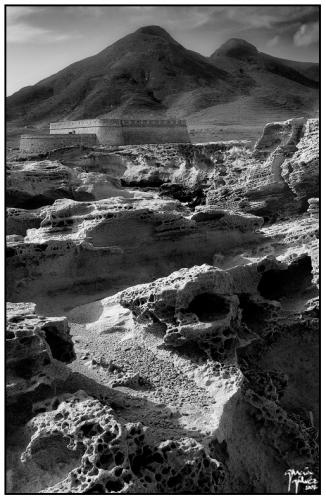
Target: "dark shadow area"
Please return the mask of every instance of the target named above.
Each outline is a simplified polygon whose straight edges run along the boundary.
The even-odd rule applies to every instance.
[[[167,197],[171,198],[176,199],[183,203],[187,203],[190,208],[194,208],[198,205],[205,205],[206,201],[206,196],[202,188],[191,189],[184,186],[180,184],[170,183],[163,183],[159,189],[159,193],[162,198]]]
[[[186,312],[194,313],[200,321],[204,322],[208,322],[215,321],[224,317],[229,313],[229,305],[227,301],[222,297],[212,293],[204,293],[195,297],[189,305]]]
[[[289,297],[306,289],[311,285],[312,277],[312,270],[311,257],[304,255],[292,262],[286,270],[270,270],[264,273],[258,285],[258,290],[263,297],[272,300],[276,300],[285,297]]]
[[[58,331],[56,327],[51,326],[47,326],[43,328],[45,335],[45,339],[49,346],[53,357],[58,360],[65,363],[69,363],[75,359],[74,347],[73,343],[71,339],[66,340],[58,335]]]
[[[42,207],[48,205],[52,205],[56,199],[56,197],[43,195],[32,196],[22,192],[11,192],[9,191],[6,196],[6,207],[21,208],[30,210]],[[60,198],[68,197],[66,192],[64,197],[63,193]]]
[[[137,181],[125,181],[127,180],[121,178],[121,186],[123,187],[127,187],[152,188],[159,187],[165,182],[160,178],[159,174],[154,172],[149,178]]]

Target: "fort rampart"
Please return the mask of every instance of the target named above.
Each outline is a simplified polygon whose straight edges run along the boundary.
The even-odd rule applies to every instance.
[[[50,123],[50,134],[30,135],[22,135],[20,142],[20,152],[24,154],[32,154],[45,153],[52,150],[75,145],[80,145],[91,146],[98,144],[115,146],[122,145],[149,144],[178,143],[189,143],[190,141],[185,120],[164,119],[152,120],[112,119],[90,119],[88,120],[66,121]]]
[[[190,141],[185,120],[164,119],[152,120],[116,119],[95,119],[91,120],[68,121],[52,123],[50,125],[50,134],[76,134],[95,133],[100,144],[109,145],[143,144],[160,143],[188,143]]]
[[[98,142],[95,134],[84,134],[80,135],[70,134],[58,134],[54,135],[46,134],[42,134],[38,135],[22,135],[20,141],[20,153],[33,154],[46,153],[52,150],[75,145],[93,146]]]

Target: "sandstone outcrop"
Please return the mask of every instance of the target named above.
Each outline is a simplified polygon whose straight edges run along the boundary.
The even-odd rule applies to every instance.
[[[226,157],[233,154],[235,149],[246,150],[249,146],[247,141],[231,141],[205,144],[182,144],[154,145],[121,147],[111,154],[111,161],[122,163],[126,168],[122,180],[123,184],[130,186],[149,187],[160,187],[161,196],[168,196],[190,204],[188,206],[195,206],[203,203],[206,197],[205,192],[211,185],[215,183],[216,173]]]
[[[307,211],[310,215],[311,217],[315,218],[319,218],[319,198],[310,198],[312,199],[308,199],[308,203],[309,207]]]
[[[38,228],[42,220],[42,216],[38,210],[28,210],[16,208],[6,208],[6,235],[20,235],[25,236],[28,229],[34,228]]]
[[[284,122],[270,123],[265,126],[262,135],[255,145],[255,157],[266,157],[278,147],[285,147],[289,150],[295,147],[301,136],[303,127],[306,120],[303,118],[299,118],[295,119],[291,119]]]
[[[88,171],[87,165],[92,165],[92,161],[87,161],[87,155],[83,155],[85,166],[79,164],[75,159],[81,156],[72,151],[70,155],[63,155],[62,161],[66,161],[67,164],[63,164],[57,159],[20,162],[16,161],[9,162],[7,168],[6,189],[7,203],[9,207],[33,209],[52,204],[56,199],[65,198],[77,200],[95,200],[117,196],[131,196],[127,190],[122,190],[119,173],[122,177],[121,169],[115,167],[109,168],[107,172],[93,170]]]
[[[66,378],[67,374],[62,363],[70,363],[74,358],[74,352],[73,343],[69,333],[69,327],[66,317],[45,317],[35,314],[35,303],[7,303],[6,345],[6,361],[7,385],[6,389],[7,403],[7,410],[18,414],[20,418],[28,412],[32,401],[50,394],[57,382]],[[25,410],[20,409],[22,404]]]
[[[8,165],[8,169],[6,181],[7,201],[7,206],[18,208],[27,208],[31,209],[53,203],[57,198],[70,197],[74,188],[77,183],[77,177],[71,169],[64,166],[58,161],[53,162],[46,160],[38,162],[13,162]]]
[[[299,314],[296,305],[304,296],[309,297],[312,279],[310,258],[305,255],[301,255],[288,265],[268,258],[246,266],[240,266],[224,271],[215,267],[203,266],[181,270],[167,277],[146,285],[140,285],[126,290],[120,294],[121,304],[132,311],[135,324],[135,335],[160,337],[167,347],[197,360],[201,353],[211,362],[223,365],[237,364],[244,378],[235,392],[231,392],[221,414],[216,431],[216,444],[212,439],[211,445],[219,457],[221,442],[225,447],[223,462],[229,473],[224,491],[259,491],[263,492],[282,491],[282,471],[290,467],[302,468],[308,466],[318,476],[318,371],[312,359],[318,359],[316,337],[318,333],[318,307],[315,302],[308,301]],[[254,453],[248,450],[245,444],[250,434]],[[248,483],[247,477],[253,477],[253,482]],[[217,390],[214,397],[220,398]]]
[[[236,344],[247,343],[246,334],[249,328],[241,329],[242,310],[241,303],[245,295],[248,303],[266,300],[274,300],[289,296],[312,281],[310,257],[303,257],[288,266],[278,262],[273,258],[267,258],[257,263],[224,270],[205,265],[181,270],[147,285],[139,285],[121,292],[121,305],[131,310],[137,322],[151,325],[159,323],[162,329],[164,342],[170,345],[177,346],[195,344],[204,351],[213,349],[209,356],[218,359],[233,352]],[[249,341],[255,338],[255,332],[248,336]],[[295,275],[300,267],[306,270]]]
[[[303,136],[298,144],[295,152],[292,157],[285,162],[282,166],[282,176],[285,180],[295,195],[301,206],[306,209],[307,205],[308,199],[319,196],[319,119],[310,119],[305,123]]]
[[[319,120],[314,118],[306,121],[302,119],[295,119],[285,122],[267,125],[261,138],[256,145],[252,153],[239,149],[235,162],[230,155],[222,163],[221,168],[217,170],[215,184],[207,191],[207,203],[225,208],[237,208],[243,211],[263,216],[266,222],[270,222],[295,215],[306,210],[308,198],[318,196],[319,190],[318,172],[319,168],[319,145],[318,140]]]
[[[14,164],[13,171],[24,172],[10,188],[29,191],[27,206],[7,209],[7,298],[14,302],[8,305],[6,343],[8,435],[7,454],[7,493],[84,493],[88,494],[145,493],[275,494],[288,492],[287,469],[309,470],[319,492],[319,202],[318,171],[319,167],[318,120],[297,119],[267,125],[253,152],[245,142],[174,145],[147,145],[55,151],[48,160]],[[52,166],[54,175],[42,177],[42,169],[50,173]]]
[[[24,240],[9,242],[7,248],[7,266],[12,278],[8,286],[8,295],[16,300],[29,300],[36,295],[80,285],[105,282],[109,290],[115,287],[122,287],[134,282],[146,281],[168,273],[184,264],[191,265],[213,260],[214,254],[218,251],[225,251],[259,238],[256,232],[264,222],[259,217],[199,206],[194,214],[179,203],[174,201],[111,198],[98,202],[78,202],[67,200],[58,200],[50,207],[42,212],[44,217],[39,229],[29,229]]]
[[[190,438],[177,441],[171,440],[155,444],[147,439],[146,429],[139,423],[119,423],[111,408],[90,397],[85,392],[81,391],[62,400],[55,410],[36,416],[29,424],[31,435],[30,441],[22,457],[22,462],[32,462],[41,470],[48,470],[53,474],[50,485],[44,482],[43,493],[158,493],[166,492],[173,493],[181,493],[204,491],[208,493],[218,493],[223,485],[224,473],[222,465],[209,456],[202,445]],[[45,463],[41,450],[46,446],[50,447],[48,459]],[[60,470],[57,465],[60,460],[66,466]]]

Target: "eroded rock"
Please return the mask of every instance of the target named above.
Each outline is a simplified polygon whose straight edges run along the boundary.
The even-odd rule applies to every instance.
[[[51,393],[57,381],[63,380],[68,376],[63,363],[70,363],[74,358],[74,350],[72,340],[70,336],[67,319],[63,317],[46,318],[35,313],[35,303],[7,303],[6,349],[6,368],[7,384],[6,388],[7,406],[7,412],[11,406],[14,412],[17,407],[21,418],[27,412],[32,401],[43,396],[47,393]],[[25,407],[23,412],[19,407],[25,400]]]
[[[152,443],[147,439],[146,430],[140,423],[120,423],[110,408],[81,391],[61,401],[56,409],[34,417],[29,424],[31,435],[30,441],[22,457],[22,461],[27,463],[31,461],[43,469],[51,471],[55,477],[51,482],[57,481],[61,471],[62,480],[48,486],[44,484],[42,493],[186,493],[204,491],[208,493],[217,493],[221,490],[224,480],[224,471],[222,465],[210,457],[201,444],[190,438],[181,439],[177,441],[171,440],[156,444]],[[60,471],[58,462],[64,460],[64,454],[72,454],[80,456],[80,462],[67,474],[66,468]],[[41,452],[46,446],[49,450],[47,461],[40,463],[42,456]],[[71,460],[73,466],[75,460]]]
[[[29,229],[23,241],[12,241],[8,243],[7,254],[7,264],[12,277],[8,287],[9,296],[17,300],[30,300],[35,293],[59,290],[76,285],[91,284],[107,281],[107,287],[127,286],[131,283],[149,280],[172,271],[184,264],[192,265],[212,260],[215,251],[225,251],[259,238],[257,231],[263,223],[262,218],[205,207],[198,207],[194,214],[178,202],[171,200],[150,200],[113,198],[97,202],[76,202],[68,200],[57,200],[53,206],[43,210],[43,219],[39,229]]]
[[[88,171],[86,167],[76,166],[74,162],[67,161],[68,165],[63,164],[57,159],[48,160],[11,162],[7,165],[6,191],[7,201],[7,205],[11,207],[27,209],[33,209],[52,204],[56,200],[62,198],[68,198],[76,200],[95,200],[117,196],[128,197],[132,195],[122,189],[119,174],[113,168],[109,168],[107,172],[95,171]]]
[[[319,119],[311,119],[306,122],[303,131],[303,135],[300,141],[297,145],[296,151],[291,158],[282,165],[282,176],[296,196],[296,197],[303,209],[307,208],[308,199],[319,196]]]
[[[243,211],[263,216],[266,222],[271,223],[304,212],[307,208],[307,199],[318,195],[319,151],[318,139],[319,119],[313,119],[306,121],[300,118],[278,123],[272,123],[267,125],[261,138],[256,145],[252,153],[245,150],[239,150],[236,159],[232,159],[231,151],[225,156],[221,166],[216,171],[215,181],[207,192],[207,203],[223,208],[239,209]]]
[[[262,135],[255,145],[255,153],[256,157],[268,155],[278,147],[285,147],[289,150],[291,147],[294,151],[302,132],[303,127],[306,121],[306,118],[294,118],[296,119],[291,119],[284,122],[278,122],[268,123],[264,128]]]
[[[274,258],[267,258],[257,263],[245,266],[240,266],[227,270],[205,265],[181,270],[149,284],[136,286],[121,292],[121,304],[132,311],[137,323],[150,325],[159,323],[161,327],[161,334],[165,343],[173,346],[196,345],[216,360],[234,354],[236,345],[252,341],[255,337],[248,333],[248,328],[243,329],[241,325],[243,313],[242,306],[243,297],[247,295],[249,303],[255,302],[258,296],[263,301],[277,300],[297,292],[311,283],[311,262],[309,256],[306,263],[304,256],[302,261],[295,261],[288,266],[279,262]],[[299,273],[299,266],[307,266],[306,271]]]
[[[42,218],[41,214],[36,209],[35,211],[16,208],[6,208],[6,235],[21,235],[25,236],[28,229],[35,228],[39,228]]]

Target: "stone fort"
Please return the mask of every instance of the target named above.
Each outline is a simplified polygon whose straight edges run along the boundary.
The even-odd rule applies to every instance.
[[[50,123],[50,134],[22,135],[20,142],[20,151],[23,153],[45,153],[52,150],[77,145],[92,146],[97,144],[110,146],[125,145],[148,144],[177,143],[189,143],[190,141],[185,120],[167,119],[145,119],[141,120],[131,119],[88,119],[90,120],[68,121]]]

